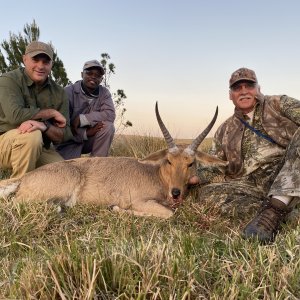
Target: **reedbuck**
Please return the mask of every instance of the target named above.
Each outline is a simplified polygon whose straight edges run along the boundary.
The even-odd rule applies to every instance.
[[[224,167],[228,163],[196,150],[210,131],[217,117],[217,108],[214,117],[206,129],[187,147],[177,146],[161,119],[156,102],[155,110],[157,121],[169,148],[151,154],[142,160],[126,157],[105,157],[81,158],[52,163],[36,169],[17,179],[9,179],[0,181],[0,197],[5,198],[12,194],[15,201],[51,201],[66,206],[72,206],[77,203],[89,203],[113,207],[117,211],[127,211],[139,216],[154,216],[164,218],[168,218],[173,215],[175,207],[182,202],[187,194],[189,185],[198,183],[199,179],[196,174],[196,159],[206,164],[212,164]]]

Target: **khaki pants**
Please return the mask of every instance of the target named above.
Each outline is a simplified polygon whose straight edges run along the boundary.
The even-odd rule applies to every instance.
[[[43,141],[41,132],[39,130],[29,133],[25,133],[23,134],[19,133],[17,129],[13,129],[8,131],[0,136],[0,168],[5,169],[12,169],[11,178],[15,178],[23,176],[26,173],[33,170],[38,167],[46,164],[58,161],[62,161],[64,159],[52,148],[46,150],[43,146]]]

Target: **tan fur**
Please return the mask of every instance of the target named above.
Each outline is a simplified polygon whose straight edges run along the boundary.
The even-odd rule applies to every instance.
[[[227,163],[216,158],[195,150],[208,133],[216,119],[218,110],[217,108],[213,119],[204,131],[194,140],[190,146],[177,146],[164,124],[159,114],[157,102],[155,110],[158,123],[169,149],[158,151],[141,160],[125,157],[105,157],[81,158],[49,164],[26,174],[19,179],[4,180],[0,182],[0,197],[6,198],[15,193],[14,200],[19,201],[50,201],[67,206],[73,206],[77,203],[91,203],[97,205],[113,206],[115,211],[129,211],[138,216],[154,216],[164,218],[170,218],[173,214],[173,209],[183,202],[187,194],[189,185],[199,182],[196,171],[196,159],[207,164],[213,164],[225,167]]]
[[[178,147],[178,151],[174,153],[164,150],[159,151],[140,161],[134,158],[118,157],[105,157],[81,158],[49,164],[28,173],[19,179],[11,179],[0,181],[0,197],[7,197],[15,191],[14,200],[19,201],[50,201],[71,207],[77,203],[91,203],[97,205],[114,206],[114,210],[129,211],[136,215],[153,216],[164,218],[172,217],[174,206],[181,203],[187,194],[188,180],[196,174],[195,158],[205,163],[224,166],[228,163],[211,156],[198,152],[193,155],[188,154],[182,147]],[[174,188],[180,191],[180,196],[176,199],[171,195]]]

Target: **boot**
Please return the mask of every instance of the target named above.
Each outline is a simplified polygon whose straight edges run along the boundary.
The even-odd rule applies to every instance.
[[[272,199],[265,200],[262,205],[257,215],[251,222],[247,224],[243,232],[243,237],[246,239],[253,238],[257,238],[261,243],[265,244],[273,242],[280,226],[283,221],[284,221],[287,214],[290,210],[285,203],[275,198],[270,198]]]

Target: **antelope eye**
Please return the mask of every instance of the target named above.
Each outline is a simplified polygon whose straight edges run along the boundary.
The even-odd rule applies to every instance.
[[[168,159],[167,162],[170,166],[171,164],[171,163]]]
[[[190,163],[188,166],[189,168],[193,166],[194,164],[194,162]]]

